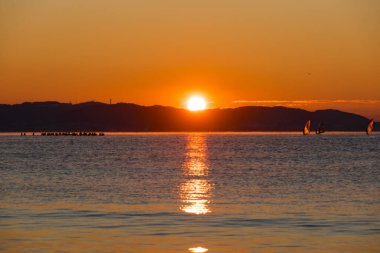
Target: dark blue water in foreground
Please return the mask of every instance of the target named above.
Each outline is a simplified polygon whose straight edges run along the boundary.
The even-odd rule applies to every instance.
[[[7,252],[367,252],[380,252],[380,135],[346,134],[332,134],[303,136],[298,134],[224,134],[182,133],[178,134],[131,134],[109,135],[102,137],[0,136],[0,252]]]

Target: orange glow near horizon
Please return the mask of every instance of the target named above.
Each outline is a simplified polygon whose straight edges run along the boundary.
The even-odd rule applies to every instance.
[[[249,101],[264,101],[261,105],[269,105],[266,101],[282,101],[280,105],[286,105],[286,101],[313,101],[310,106],[303,103],[292,103],[293,107],[319,109],[331,108],[357,113],[380,121],[379,103],[375,105],[369,101],[379,100],[380,66],[380,24],[379,19],[380,1],[367,0],[357,1],[334,0],[312,1],[299,1],[295,4],[290,4],[285,1],[222,1],[216,4],[212,1],[90,1],[69,1],[2,1],[0,8],[0,104],[12,104],[30,101],[53,101],[78,103],[87,101],[135,103],[141,105],[160,105],[186,108],[185,102],[188,95],[195,91],[201,91],[212,100],[212,104],[206,103],[209,108],[227,108],[250,105]],[[335,103],[336,100],[368,100],[364,103]],[[316,100],[328,101],[324,104],[315,103]]]

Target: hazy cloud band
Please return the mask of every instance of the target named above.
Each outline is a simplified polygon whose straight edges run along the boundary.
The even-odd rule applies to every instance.
[[[341,99],[339,100],[235,100],[231,102],[236,103],[244,103],[265,104],[322,104],[341,103],[364,104],[375,104],[380,103],[380,100],[345,100]]]

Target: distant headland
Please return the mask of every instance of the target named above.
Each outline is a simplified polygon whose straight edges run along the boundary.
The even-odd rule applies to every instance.
[[[27,102],[13,105],[0,104],[0,132],[77,132],[81,131],[88,132],[110,132],[127,131],[133,132],[152,131],[164,132],[187,131],[302,131],[306,121],[311,120],[311,129],[315,130],[318,124],[323,123],[326,131],[361,131],[365,132],[369,119],[356,114],[330,109],[311,112],[301,109],[281,107],[248,106],[244,107],[220,109],[209,109],[204,111],[194,112],[179,108],[160,106],[144,106],[128,103],[107,104],[98,102],[89,102],[76,104],[53,102]],[[379,124],[375,123],[375,131]]]

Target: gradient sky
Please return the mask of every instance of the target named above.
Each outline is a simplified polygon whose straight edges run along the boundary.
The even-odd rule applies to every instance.
[[[320,0],[316,1],[282,0],[214,0],[202,0],[183,1],[175,0],[97,1],[67,0],[62,1],[44,0],[0,0],[0,103],[17,103],[25,101],[42,101],[51,100],[75,103],[92,100],[108,102],[111,97],[113,102],[130,102],[146,105],[156,104],[183,107],[187,98],[192,94],[200,94],[206,97],[210,108],[250,105],[283,105],[309,109],[334,108],[355,112],[380,120],[380,0]]]

